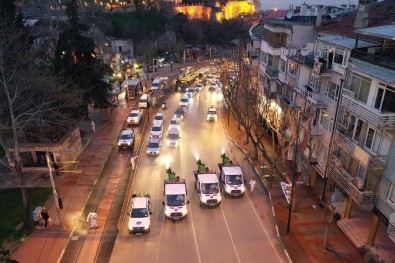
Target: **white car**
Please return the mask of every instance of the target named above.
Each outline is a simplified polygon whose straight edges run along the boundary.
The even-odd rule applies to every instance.
[[[132,198],[131,203],[132,203],[130,212],[128,213],[129,217],[128,228],[130,234],[137,233],[146,233],[150,232],[150,214],[152,214],[151,205],[151,199],[149,193],[140,193],[136,194],[132,194]]]
[[[191,98],[195,95],[196,91],[196,89],[191,87],[187,89],[186,95],[190,98]]]
[[[185,95],[186,96],[182,96],[180,100],[180,107],[184,108],[188,108],[189,104],[189,97]]]
[[[156,113],[154,117],[153,124],[156,125],[163,125],[164,115],[164,113]]]
[[[201,83],[198,83],[196,86],[196,90],[200,92],[201,91],[203,90],[205,86]]]
[[[212,106],[208,108],[207,117],[207,121],[217,121],[217,115],[216,108],[213,106]]]
[[[174,118],[171,119],[169,126],[169,130],[173,128],[175,128],[179,130],[180,128],[180,122],[181,122],[179,118],[174,117]]]
[[[213,91],[217,90],[218,86],[216,82],[211,82],[209,85],[208,89],[211,90],[215,90]]]
[[[160,150],[161,144],[159,139],[150,139],[147,148],[147,155],[150,156],[158,156],[160,152]]]
[[[163,125],[156,125],[154,124],[151,129],[150,136],[150,138],[154,138],[161,139],[162,137]]]
[[[120,149],[123,148],[131,148],[133,147],[135,134],[133,130],[129,129],[123,129],[119,138],[118,145]]]
[[[179,141],[180,137],[179,134],[179,130],[175,128],[171,128],[173,129],[169,129],[168,135],[167,138],[167,145],[174,147],[177,147],[179,145]]]
[[[127,123],[131,125],[134,124],[139,125],[142,119],[142,112],[141,110],[137,108],[133,108],[130,112],[127,119]]]

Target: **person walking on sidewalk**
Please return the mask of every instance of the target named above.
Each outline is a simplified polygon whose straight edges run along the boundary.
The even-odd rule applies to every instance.
[[[92,119],[91,126],[91,128],[94,133],[95,133],[95,123]]]
[[[249,183],[250,187],[250,193],[254,193],[255,189],[255,186],[256,182],[254,178],[252,178]]]
[[[132,156],[130,160],[132,167],[132,171],[136,170],[135,169],[136,164],[136,160],[138,156]]]
[[[47,228],[48,224],[49,216],[48,212],[47,212],[45,207],[43,207],[41,211],[41,216],[43,219],[45,223],[45,228]]]
[[[89,223],[90,227],[90,229],[94,228],[96,229],[98,228],[97,221],[97,213],[91,212],[90,212],[87,217],[87,223]]]

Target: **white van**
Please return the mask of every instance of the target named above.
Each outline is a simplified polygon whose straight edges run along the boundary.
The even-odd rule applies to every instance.
[[[151,104],[151,96],[148,94],[143,94],[140,98],[138,105],[139,108],[148,108]]]

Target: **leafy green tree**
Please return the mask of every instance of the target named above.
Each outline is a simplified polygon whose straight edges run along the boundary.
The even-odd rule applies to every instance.
[[[87,115],[88,111],[88,104],[93,103],[100,107],[105,107],[109,106],[108,98],[109,96],[108,92],[110,87],[107,83],[102,80],[104,75],[111,74],[111,69],[102,62],[97,56],[95,52],[95,46],[94,41],[90,38],[83,36],[81,32],[86,32],[88,28],[84,25],[79,23],[77,11],[78,7],[75,0],[71,0],[66,6],[66,14],[69,19],[69,26],[61,33],[57,42],[57,47],[55,53],[55,73],[63,73],[65,77],[70,77],[74,82],[78,84],[79,89],[83,92],[84,103],[80,111]]]

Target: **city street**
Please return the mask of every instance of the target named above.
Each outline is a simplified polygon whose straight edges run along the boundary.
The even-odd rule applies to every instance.
[[[241,155],[232,154],[234,146],[227,141],[222,124],[221,115],[217,122],[206,122],[207,107],[215,105],[219,114],[222,106],[222,95],[215,92],[209,92],[206,87],[200,95],[195,95],[190,101],[189,108],[181,125],[180,144],[178,148],[171,148],[166,145],[166,138],[168,125],[183,93],[173,93],[167,101],[168,109],[159,111],[165,112],[164,132],[160,157],[147,157],[145,147],[148,142],[148,134],[143,137],[144,141],[135,176],[132,189],[132,193],[145,192],[151,193],[153,212],[151,219],[151,232],[144,235],[129,235],[127,227],[128,215],[122,214],[120,220],[120,229],[113,249],[110,262],[215,262],[219,260],[223,262],[260,262],[264,257],[267,262],[287,262],[286,258],[276,237],[271,216],[271,210],[263,190],[252,196],[248,193],[242,198],[223,198],[221,206],[214,208],[200,208],[197,191],[194,189],[192,171],[196,169],[196,156],[211,169],[218,172],[217,163],[221,161],[220,156],[222,149],[236,161],[242,159]],[[176,175],[186,179],[188,191],[188,217],[182,221],[174,223],[164,218],[163,197],[163,180],[167,177],[165,165],[169,165]],[[246,180],[252,179],[253,173],[251,167],[242,165]]]

